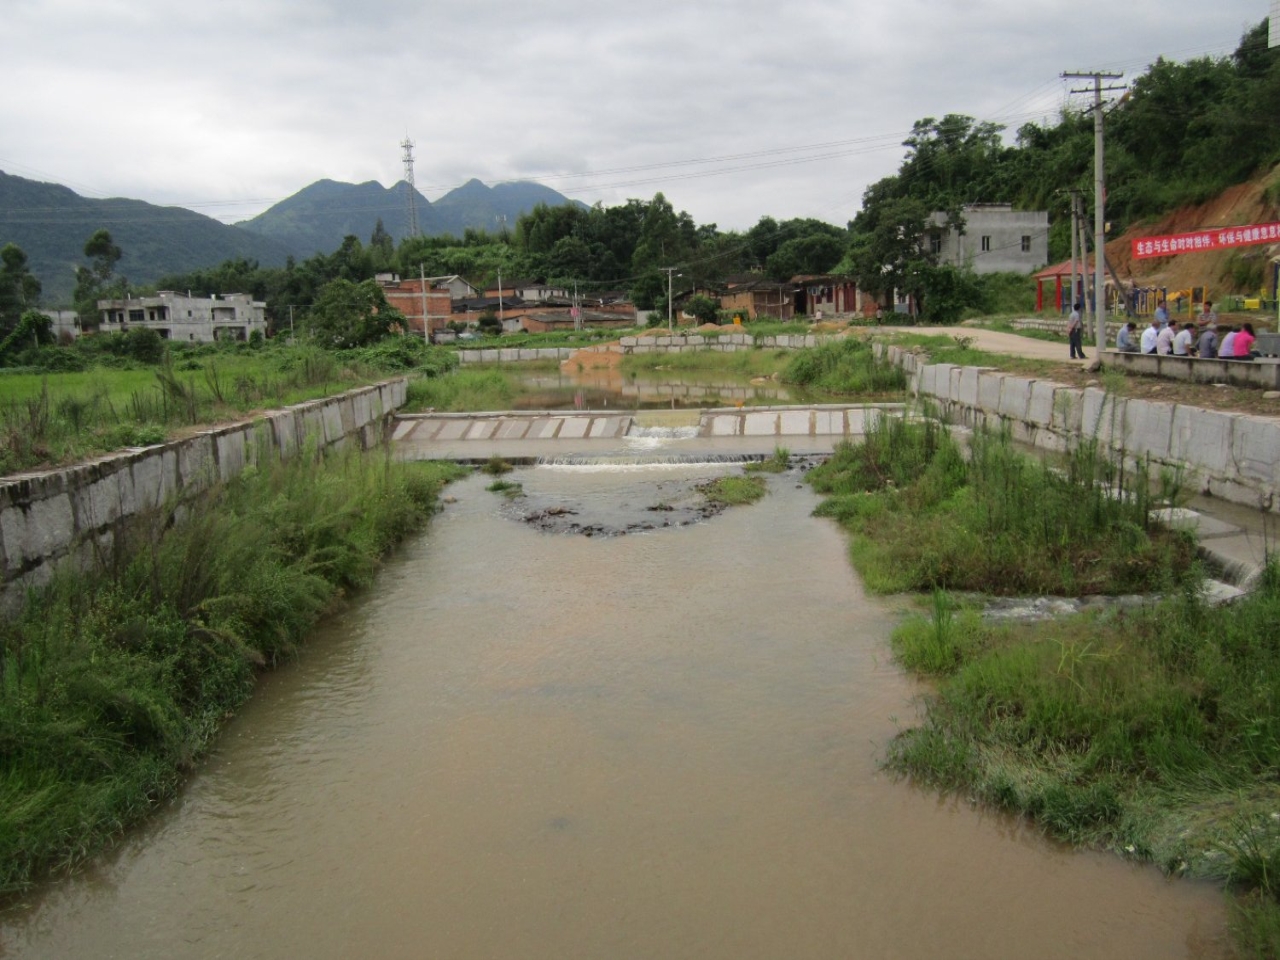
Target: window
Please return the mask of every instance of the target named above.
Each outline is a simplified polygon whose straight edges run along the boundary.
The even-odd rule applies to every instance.
[[[942,253],[942,245],[943,243],[941,235],[936,233],[930,235],[930,252],[935,255]]]
[[[1031,253],[1031,239],[1030,235],[1023,235],[1021,238],[1021,251],[1024,253]]]
[[[129,322],[137,323],[144,321],[144,311],[140,309],[132,309],[128,311],[128,316]]]
[[[981,250],[988,253],[991,249],[991,238],[988,234],[981,237]]]

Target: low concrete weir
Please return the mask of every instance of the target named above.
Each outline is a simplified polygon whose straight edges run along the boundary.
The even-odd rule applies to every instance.
[[[479,463],[496,456],[523,463],[563,455],[613,455],[642,457],[658,448],[667,456],[769,456],[780,446],[795,454],[829,453],[839,441],[861,436],[877,416],[902,414],[903,406],[898,404],[869,405],[861,404],[738,408],[680,411],[566,411],[402,414],[396,417],[392,435],[398,457],[402,459],[443,459]]]

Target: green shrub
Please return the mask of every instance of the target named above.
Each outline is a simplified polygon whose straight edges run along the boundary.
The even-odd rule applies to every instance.
[[[903,392],[907,386],[906,374],[898,365],[876,359],[870,345],[860,338],[847,337],[796,353],[785,368],[782,377],[783,381],[846,395],[880,395]]]

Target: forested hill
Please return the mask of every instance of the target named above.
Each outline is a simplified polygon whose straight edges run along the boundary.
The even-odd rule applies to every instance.
[[[1202,203],[1230,187],[1266,172],[1280,157],[1280,51],[1269,49],[1265,20],[1245,34],[1234,54],[1224,57],[1202,57],[1178,63],[1159,59],[1140,75],[1125,78],[1128,89],[1106,112],[1107,217],[1113,238],[1136,223],[1158,217],[1184,205]],[[1065,110],[1054,122],[1025,124],[1007,146],[999,126],[956,115],[918,120],[906,143],[908,152],[897,174],[872,184],[864,193],[862,210],[852,223],[854,263],[869,272],[895,255],[891,247],[916,237],[929,211],[957,211],[966,203],[1009,202],[1022,209],[1046,209],[1051,213],[1050,258],[1063,259],[1069,251],[1069,190],[1078,188],[1092,205],[1094,123],[1091,110],[1083,102],[1080,109]]]
[[[39,280],[43,288],[40,301],[46,308],[69,306],[75,284],[74,269],[87,263],[83,251],[86,242],[96,230],[107,228],[124,253],[116,272],[136,284],[151,284],[164,275],[183,273],[231,259],[246,258],[270,266],[284,265],[289,250],[275,241],[182,208],[157,206],[134,199],[88,199],[61,185],[30,180],[0,171],[0,247],[13,242],[26,253],[30,270]]]
[[[348,235],[366,238],[374,234],[379,221],[395,243],[409,236],[408,185],[402,181],[387,189],[373,180],[358,185],[322,179],[237,226],[283,243],[298,259],[335,250]],[[513,228],[519,217],[539,204],[557,206],[573,203],[557,191],[533,182],[504,183],[489,187],[475,178],[432,203],[416,190],[414,198],[419,231],[425,236],[462,236],[469,229],[500,233],[504,225]]]

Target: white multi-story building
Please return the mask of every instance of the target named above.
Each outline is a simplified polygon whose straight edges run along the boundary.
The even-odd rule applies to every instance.
[[[187,342],[210,342],[222,339],[244,341],[256,330],[266,335],[265,303],[253,300],[249,294],[226,294],[207,297],[195,297],[160,290],[155,296],[116,300],[98,300],[97,305],[100,315],[100,332],[114,332],[137,328],[153,329],[166,339]]]
[[[926,242],[939,263],[970,268],[978,274],[1001,272],[1028,273],[1047,264],[1049,219],[1047,211],[1014,211],[1011,204],[972,204],[962,207],[963,233],[953,228],[944,213],[934,213],[926,229]]]

